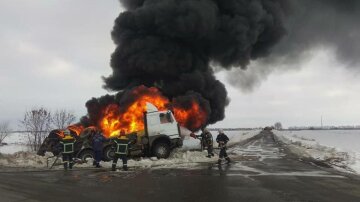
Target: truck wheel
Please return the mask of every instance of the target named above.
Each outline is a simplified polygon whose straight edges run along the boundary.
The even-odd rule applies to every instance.
[[[154,146],[153,153],[158,159],[165,158],[165,159],[169,157],[170,153],[170,146],[166,143],[160,142],[158,143]]]
[[[105,161],[109,161],[113,160],[115,153],[111,146],[107,146],[109,147],[105,147],[103,151],[103,158]]]
[[[85,150],[81,152],[78,157],[80,158],[82,162],[86,162],[91,159],[94,159],[94,152],[91,150]]]

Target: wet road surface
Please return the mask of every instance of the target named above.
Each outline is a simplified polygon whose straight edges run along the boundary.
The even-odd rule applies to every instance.
[[[0,202],[13,201],[93,201],[197,201],[253,201],[280,202],[284,201],[299,202],[336,201],[356,202],[360,201],[360,178],[354,175],[342,173],[330,168],[324,168],[307,161],[300,161],[298,157],[288,153],[275,139],[271,132],[264,131],[242,145],[229,148],[228,152],[233,159],[233,163],[219,166],[213,163],[207,163],[175,169],[156,167],[149,169],[132,168],[130,172],[110,172],[105,169],[76,169],[70,172],[58,171],[0,171]]]

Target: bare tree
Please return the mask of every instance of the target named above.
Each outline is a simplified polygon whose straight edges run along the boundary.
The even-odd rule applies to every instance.
[[[282,126],[281,122],[277,122],[274,124],[274,128],[277,130],[282,130]]]
[[[50,131],[51,123],[51,114],[47,109],[40,107],[42,108],[35,108],[29,111],[26,111],[24,117],[23,121],[21,121],[21,123],[24,128],[28,133],[28,143],[32,151],[37,151],[40,147],[43,141],[46,137],[49,131]]]
[[[64,109],[60,109],[62,110],[58,110],[53,114],[52,118],[52,122],[53,126],[57,129],[65,129],[65,128],[73,123],[74,123],[75,119],[76,119],[75,115],[71,112],[68,111]]]
[[[2,143],[5,138],[9,135],[10,131],[9,122],[1,122],[0,125],[0,144]]]

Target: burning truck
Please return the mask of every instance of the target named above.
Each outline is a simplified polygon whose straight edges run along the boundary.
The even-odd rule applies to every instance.
[[[179,123],[176,120],[171,110],[163,111],[159,111],[157,107],[152,104],[147,102],[146,105],[147,110],[143,114],[143,120],[144,130],[129,133],[127,136],[136,143],[132,145],[129,151],[131,157],[138,156],[155,156],[158,158],[168,158],[172,149],[182,146],[182,141]],[[74,148],[75,152],[75,157],[81,159],[84,163],[90,158],[94,158],[94,153],[92,147],[92,138],[98,129],[92,126],[84,129],[81,125],[74,125],[68,127],[72,135],[76,140]],[[47,152],[52,152],[56,156],[60,154],[57,146],[62,136],[63,131],[54,129],[44,141],[38,152],[38,155],[43,155]],[[119,131],[114,131],[109,136],[103,147],[103,160],[108,161],[112,160],[115,151],[110,143],[110,139],[115,137]]]

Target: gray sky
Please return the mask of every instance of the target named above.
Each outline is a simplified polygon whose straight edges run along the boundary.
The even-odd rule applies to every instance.
[[[111,54],[115,47],[111,39],[110,34],[114,20],[122,10],[117,0],[106,1],[84,0],[72,1],[68,0],[56,1],[50,0],[34,1],[6,0],[0,2],[0,96],[0,121],[10,121],[15,129],[23,116],[23,113],[35,106],[42,106],[52,110],[65,108],[74,111],[79,118],[87,112],[84,105],[90,97],[97,97],[107,93],[102,87],[101,76],[107,76],[112,72],[109,63]],[[269,125],[280,120],[284,126],[305,125],[320,125],[320,117],[323,116],[325,125],[360,125],[359,119],[360,115],[360,75],[343,67],[336,59],[334,50],[324,47],[310,52],[308,57],[297,68],[285,71],[280,68],[268,76],[264,76],[263,81],[250,92],[242,92],[241,88],[230,86],[226,80],[227,76],[222,72],[217,73],[218,78],[226,84],[231,102],[226,111],[226,119],[215,126],[236,127],[252,127]],[[252,74],[251,67],[245,74]]]

